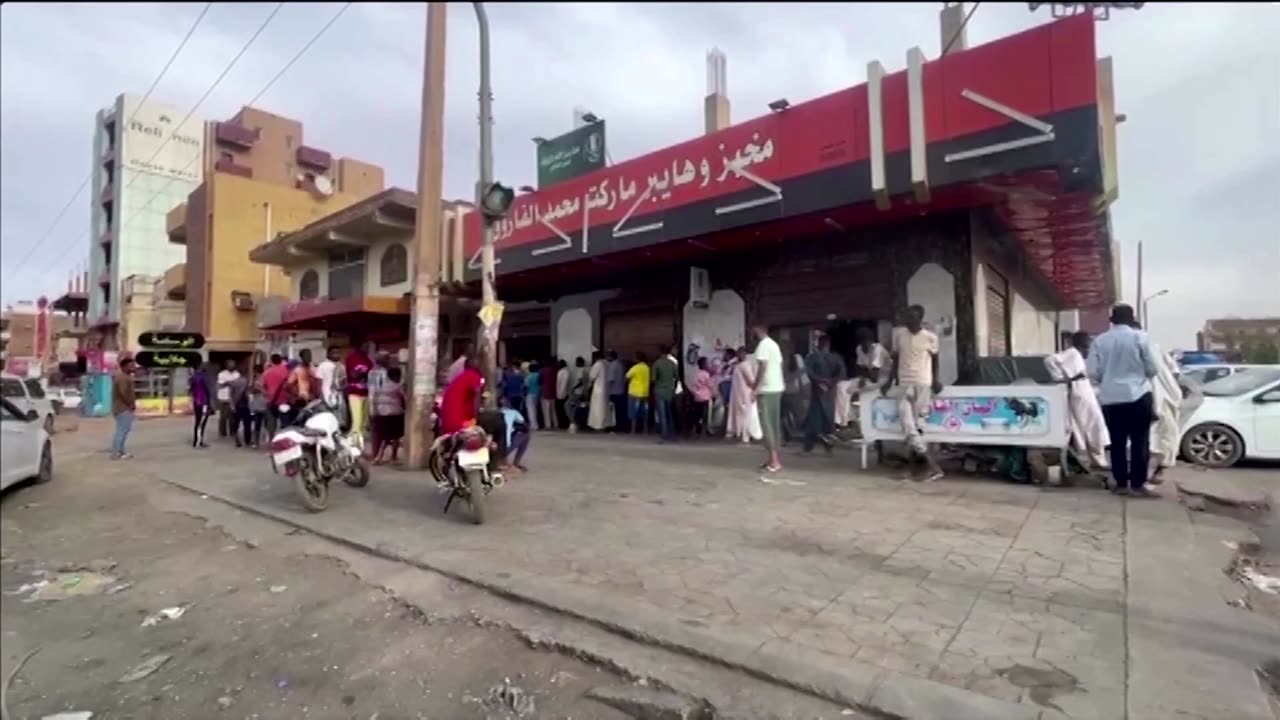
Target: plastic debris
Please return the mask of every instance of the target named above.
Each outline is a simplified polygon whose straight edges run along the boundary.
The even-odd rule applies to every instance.
[[[127,582],[122,582],[107,589],[107,594],[112,595],[123,591],[131,587],[133,583]]]
[[[761,482],[773,485],[782,485],[799,487],[807,485],[807,483],[803,481],[792,480],[780,478],[773,478],[763,475],[759,477]]]
[[[484,704],[491,708],[498,707],[513,712],[518,717],[533,715],[536,711],[534,697],[522,688],[512,685],[509,678],[504,678],[503,684],[490,688]]]
[[[72,597],[99,594],[118,582],[118,578],[106,574],[90,571],[82,572],[60,573],[18,588],[19,594],[29,591],[34,591],[26,601],[57,601]]]
[[[180,605],[161,609],[145,618],[141,623],[141,627],[151,627],[166,621],[174,621],[180,619],[189,607]]]
[[[288,589],[286,585],[274,585],[269,588],[269,591],[273,594],[279,594],[284,592]]]
[[[159,654],[151,657],[136,666],[118,680],[121,683],[131,683],[145,678],[153,674],[157,671],[173,657],[167,654]]]
[[[1244,580],[1261,591],[1270,594],[1280,594],[1280,577],[1270,576],[1259,572],[1253,568],[1245,568],[1241,574]]]
[[[60,712],[55,714],[42,716],[41,720],[90,720],[93,716],[93,712],[89,711],[71,711],[69,712]]]

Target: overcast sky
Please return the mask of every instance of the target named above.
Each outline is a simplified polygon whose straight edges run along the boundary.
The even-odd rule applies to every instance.
[[[1114,208],[1114,228],[1122,244],[1125,298],[1133,298],[1136,242],[1145,242],[1147,293],[1167,288],[1170,294],[1152,302],[1150,325],[1165,347],[1188,347],[1206,316],[1280,314],[1280,42],[1280,5],[1273,3],[1203,5],[1150,3],[1142,11],[1118,11],[1100,28],[1100,53],[1114,55],[1119,110],[1129,117],[1120,130],[1120,200]],[[760,114],[770,100],[787,96],[793,103],[862,82],[867,61],[879,58],[890,71],[902,68],[906,49],[919,44],[931,58],[939,53],[937,12],[942,3],[491,4],[497,176],[512,186],[534,183],[533,137],[569,130],[575,104],[608,119],[610,154],[617,162],[701,133],[706,51],[716,45],[728,55],[729,92],[736,121]],[[0,11],[1,224],[4,303],[63,291],[69,271],[88,257],[89,197],[83,194],[30,262],[18,264],[90,170],[93,114],[121,92],[144,93],[203,5],[6,3]],[[414,189],[423,42],[424,3],[352,5],[327,34],[257,104],[264,109],[304,121],[307,144],[383,165],[391,184]],[[193,106],[275,5],[269,3],[215,4],[152,97],[183,109]],[[449,12],[446,195],[468,198],[476,172],[477,29],[469,4],[452,3]],[[290,2],[197,112],[209,119],[227,118],[251,98],[341,6]],[[1050,20],[1047,7],[1032,14],[1023,3],[985,3],[968,25],[971,46]]]

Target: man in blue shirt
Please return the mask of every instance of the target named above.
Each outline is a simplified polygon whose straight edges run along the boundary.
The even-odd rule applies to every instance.
[[[1145,486],[1148,472],[1150,434],[1153,415],[1152,379],[1158,371],[1147,334],[1132,327],[1135,321],[1133,307],[1124,304],[1114,306],[1110,319],[1113,326],[1093,342],[1087,360],[1087,372],[1090,379],[1098,385],[1098,397],[1110,437],[1110,461],[1117,494],[1141,497],[1155,497]]]

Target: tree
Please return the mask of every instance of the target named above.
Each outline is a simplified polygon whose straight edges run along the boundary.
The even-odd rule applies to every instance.
[[[1280,363],[1280,346],[1264,339],[1259,339],[1246,343],[1242,348],[1243,362],[1254,364],[1273,364]]]

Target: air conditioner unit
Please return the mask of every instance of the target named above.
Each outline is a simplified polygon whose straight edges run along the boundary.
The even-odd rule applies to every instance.
[[[709,273],[706,269],[702,268],[692,267],[690,270],[690,300],[695,307],[702,308],[709,307],[711,299],[711,287]]]
[[[239,311],[251,311],[255,309],[255,303],[251,294],[240,291],[232,291],[231,296],[232,303],[234,308]]]

